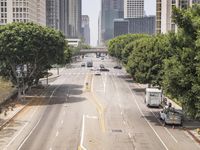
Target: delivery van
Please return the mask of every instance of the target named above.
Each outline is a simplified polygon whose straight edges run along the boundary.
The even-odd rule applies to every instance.
[[[162,90],[155,88],[146,88],[145,95],[145,104],[148,106],[159,107],[161,103],[162,99]]]

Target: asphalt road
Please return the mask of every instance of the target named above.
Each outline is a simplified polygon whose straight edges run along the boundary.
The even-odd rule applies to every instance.
[[[20,114],[15,117],[11,123],[0,132],[0,149],[17,150],[90,150],[144,150],[148,149],[153,150],[186,150],[190,149],[193,150],[200,149],[200,146],[192,140],[188,134],[180,126],[163,126],[161,121],[158,118],[159,109],[155,108],[147,108],[144,104],[144,95],[143,88],[138,85],[131,82],[124,70],[112,69],[116,62],[108,58],[102,60],[91,55],[83,60],[84,62],[88,59],[93,59],[94,64],[94,68],[98,68],[100,64],[104,64],[106,68],[110,68],[110,72],[102,72],[100,76],[96,76],[93,71],[86,67],[80,67],[82,62],[72,64],[71,68],[67,68],[62,71],[60,77],[52,83],[46,91],[38,98],[34,99],[30,106],[24,109]],[[87,81],[88,86],[85,85]]]

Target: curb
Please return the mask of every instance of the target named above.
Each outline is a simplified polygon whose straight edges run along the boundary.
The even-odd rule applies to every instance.
[[[8,119],[1,125],[0,126],[0,130],[2,130],[13,118],[17,116],[17,114],[21,112],[27,105],[29,105],[30,102],[25,105],[20,109],[14,113],[12,117]]]
[[[191,135],[194,140],[199,144],[200,144],[200,140],[189,130],[186,130],[189,135]]]

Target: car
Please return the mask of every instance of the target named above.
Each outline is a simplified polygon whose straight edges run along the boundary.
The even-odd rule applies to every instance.
[[[112,67],[115,69],[122,69],[122,66],[117,65],[117,66]]]
[[[81,67],[85,67],[85,63],[83,63],[82,62]]]
[[[98,71],[95,71],[94,75],[98,76],[101,75],[100,71],[96,70]]]
[[[100,72],[101,71],[109,72],[109,69],[105,68],[100,68]]]
[[[106,67],[102,64],[100,64],[100,68],[104,68]]]
[[[165,108],[161,111],[160,112],[160,119],[164,121],[164,124],[169,124],[178,125],[182,125],[182,111],[174,108],[172,107],[163,107]]]
[[[104,60],[104,57],[101,57],[101,60]]]

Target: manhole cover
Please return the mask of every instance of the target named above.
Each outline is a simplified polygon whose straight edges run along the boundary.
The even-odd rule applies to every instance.
[[[122,132],[122,130],[120,129],[116,129],[112,130],[112,132]]]

